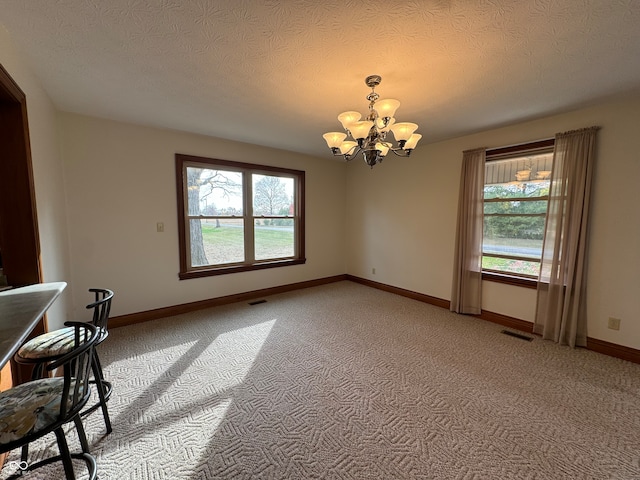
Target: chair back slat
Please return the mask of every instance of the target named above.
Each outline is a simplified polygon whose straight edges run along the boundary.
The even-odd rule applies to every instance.
[[[91,391],[90,385],[91,365],[95,346],[99,338],[98,329],[90,323],[78,322],[65,322],[66,326],[74,327],[74,347],[70,352],[47,366],[47,370],[52,371],[60,367],[63,367],[64,377],[63,389],[59,411],[60,419],[69,418],[82,409],[89,399]]]
[[[107,332],[108,322],[110,311],[112,298],[114,294],[110,289],[102,289],[92,288],[88,291],[95,293],[95,301],[85,307],[88,309],[93,309],[93,316],[92,323],[98,328],[100,333],[103,334]]]

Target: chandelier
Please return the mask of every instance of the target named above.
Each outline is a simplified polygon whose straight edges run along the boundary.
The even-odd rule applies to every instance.
[[[365,163],[372,167],[381,162],[390,150],[397,156],[408,157],[422,136],[413,132],[419,127],[416,123],[402,122],[396,123],[394,115],[400,104],[399,100],[391,99],[378,100],[379,96],[375,91],[375,87],[381,83],[381,77],[377,75],[370,75],[364,81],[373,90],[366,97],[369,102],[369,112],[365,119],[361,120],[362,115],[358,112],[348,111],[338,115],[338,119],[347,133],[339,132],[329,132],[323,135],[334,156],[344,156],[346,161],[352,160],[358,153],[362,152]],[[393,132],[397,147],[387,139],[389,131]],[[349,135],[352,140],[345,140]]]

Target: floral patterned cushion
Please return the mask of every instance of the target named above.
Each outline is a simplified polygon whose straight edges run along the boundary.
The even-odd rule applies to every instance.
[[[40,335],[26,342],[18,351],[18,356],[27,359],[49,358],[61,356],[71,351],[74,346],[74,327],[67,327]]]
[[[64,378],[54,377],[25,383],[0,393],[0,444],[5,444],[19,439],[29,434],[35,433],[56,422],[60,414],[60,402],[62,395]]]

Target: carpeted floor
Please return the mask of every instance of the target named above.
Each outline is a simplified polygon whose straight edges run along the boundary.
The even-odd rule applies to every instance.
[[[640,366],[580,349],[574,350],[535,338],[532,343],[501,334],[502,327],[347,281],[269,297],[257,306],[240,303],[113,330],[99,351],[106,373],[116,389],[109,404],[114,431],[107,437],[99,411],[88,417],[87,430],[101,480],[258,479],[640,479]],[[32,478],[62,478],[61,470],[51,469]],[[34,452],[54,443],[53,436],[33,447]]]

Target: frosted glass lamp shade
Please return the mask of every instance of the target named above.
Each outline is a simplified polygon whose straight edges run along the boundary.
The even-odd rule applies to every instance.
[[[381,143],[376,143],[375,148],[376,150],[380,151],[380,156],[383,157],[388,153],[390,147],[388,145]]]
[[[417,143],[422,137],[422,135],[414,133],[410,137],[407,141],[404,146],[404,150],[414,149],[415,148]]]
[[[354,111],[346,111],[337,116],[342,125],[345,130],[350,130],[350,125],[360,120],[362,115],[358,112]]]
[[[393,117],[396,111],[400,105],[400,101],[393,99],[383,99],[375,103],[375,108],[378,113],[379,117]]]
[[[343,142],[347,135],[341,132],[328,132],[323,135],[323,137],[326,141],[329,148],[338,148]]]
[[[351,124],[349,129],[353,138],[357,140],[366,138],[368,136],[372,126],[373,126],[373,121],[364,120],[366,121],[359,121]]]
[[[352,151],[357,145],[357,143],[353,141],[344,141],[340,146],[340,153],[344,155],[344,154],[348,154],[353,152]]]
[[[390,127],[392,132],[393,132],[394,136],[397,141],[408,140],[414,132],[418,127],[418,124],[406,122],[400,122],[402,123],[397,123]]]

